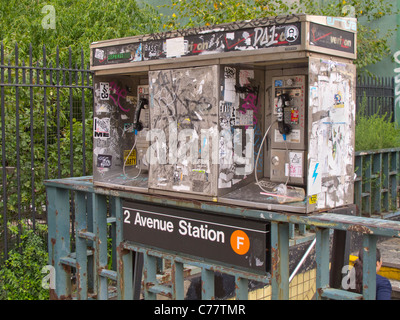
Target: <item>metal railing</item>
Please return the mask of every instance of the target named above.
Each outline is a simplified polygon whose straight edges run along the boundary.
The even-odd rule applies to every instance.
[[[356,95],[356,109],[357,113],[361,111],[364,116],[371,116],[378,113],[381,116],[387,114],[390,121],[394,121],[395,82],[393,77],[369,77],[363,76],[357,78]]]
[[[356,178],[355,181],[355,193],[354,200],[359,209],[359,215],[366,216],[379,215],[387,218],[392,214],[398,213],[400,206],[399,201],[400,179],[400,148],[386,149],[371,151],[356,152],[355,165]]]
[[[306,216],[228,206],[210,202],[196,202],[153,195],[128,192],[93,187],[91,177],[84,177],[46,181],[48,206],[49,244],[49,261],[55,268],[56,282],[51,296],[55,299],[86,299],[90,298],[105,299],[113,298],[122,299],[139,299],[141,290],[145,299],[156,299],[159,293],[173,299],[184,299],[184,265],[194,265],[201,269],[201,299],[215,299],[215,272],[225,273],[235,277],[235,299],[248,299],[248,284],[250,280],[272,285],[272,299],[289,299],[289,234],[290,224],[308,225],[315,228],[316,272],[316,299],[375,299],[375,252],[378,237],[400,237],[400,222],[355,216],[327,213]],[[152,248],[136,243],[124,241],[123,234],[122,199],[155,205],[161,205],[221,214],[254,220],[271,222],[271,272],[261,273],[251,272],[186,254],[182,255],[171,251]],[[350,231],[362,234],[364,251],[364,289],[362,295],[335,288],[329,287],[330,273],[330,230],[343,232]],[[171,281],[168,285],[157,280],[157,262],[160,258],[171,262]],[[75,233],[73,237],[70,231],[71,216],[70,205],[72,198],[75,204]],[[75,274],[76,290],[72,290],[72,274]],[[144,260],[142,271],[138,262],[141,254]],[[72,253],[72,241],[77,249]],[[143,273],[143,284],[140,283]]]
[[[21,224],[24,220],[29,227],[35,229],[36,222],[45,222],[45,192],[42,180],[49,179],[85,175],[91,171],[92,161],[88,155],[92,153],[91,140],[92,130],[91,126],[92,94],[92,74],[81,50],[79,65],[73,62],[71,49],[65,54],[67,61],[60,61],[60,50],[49,54],[43,45],[42,56],[34,57],[32,45],[21,51],[16,43],[13,49],[0,44],[0,116],[1,120],[0,161],[1,190],[0,197],[0,257],[7,259],[8,253],[20,239],[22,230]],[[15,240],[8,232],[7,224],[19,225],[19,232]],[[22,56],[19,51],[28,52]]]

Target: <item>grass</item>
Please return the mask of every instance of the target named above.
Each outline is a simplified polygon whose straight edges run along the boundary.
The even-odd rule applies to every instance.
[[[355,140],[355,147],[356,151],[360,151],[382,149],[400,147],[400,128],[396,123],[390,122],[391,115],[386,114],[380,115],[377,113],[371,116],[367,116],[365,113],[365,101],[363,101],[362,106],[356,117]]]

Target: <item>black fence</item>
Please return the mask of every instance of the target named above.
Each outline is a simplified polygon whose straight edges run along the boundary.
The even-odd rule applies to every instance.
[[[375,114],[384,115],[386,114],[389,120],[393,122],[394,120],[394,90],[395,90],[393,77],[368,77],[364,76],[358,78],[357,82],[356,97],[356,106],[357,114],[361,113],[367,117]]]
[[[0,202],[0,231],[1,245],[0,258],[6,259],[9,251],[19,242],[23,227],[36,229],[37,223],[44,223],[46,219],[46,197],[43,180],[73,176],[84,176],[92,172],[92,79],[92,75],[82,50],[79,64],[73,63],[71,49],[63,55],[67,61],[61,62],[59,49],[54,53],[48,55],[44,46],[39,57],[33,56],[31,45],[25,57],[20,58],[18,45],[11,49],[5,47],[2,42],[0,56],[1,127],[0,158],[0,183],[1,187]]]

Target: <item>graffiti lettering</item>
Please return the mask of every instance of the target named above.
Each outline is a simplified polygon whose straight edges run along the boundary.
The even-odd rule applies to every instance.
[[[275,37],[276,29],[275,25],[269,29],[268,27],[262,28],[255,28],[254,47],[256,47],[258,43],[262,46],[268,47],[277,43],[279,43],[278,42]]]
[[[249,93],[243,101],[242,108],[246,110],[253,110],[253,124],[256,125],[258,121],[256,116],[258,112],[259,107],[258,104],[258,89],[257,87],[257,91],[253,93]],[[246,129],[249,127],[247,126],[244,128]],[[242,111],[240,111],[243,113],[246,113]]]
[[[240,21],[228,24],[223,27],[218,26],[218,30],[226,32],[240,29],[249,28],[254,28],[277,25],[282,24],[289,23],[293,23],[300,22],[300,16],[292,14],[291,15],[271,17],[263,17],[263,18],[245,21]],[[205,26],[196,28],[171,31],[161,33],[151,34],[148,39],[149,41],[154,40],[163,40],[176,37],[182,37],[196,35],[204,33],[212,32],[217,26]]]
[[[127,112],[131,110],[129,109],[125,109],[121,104],[120,98],[125,99],[127,98],[127,94],[128,94],[127,90],[123,88],[121,88],[114,82],[110,82],[110,97],[114,102],[115,104],[119,106],[119,107],[122,111]],[[113,94],[117,96],[115,98],[113,95]]]

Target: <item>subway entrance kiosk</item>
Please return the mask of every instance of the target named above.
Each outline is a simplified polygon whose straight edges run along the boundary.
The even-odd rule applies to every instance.
[[[299,14],[266,18],[199,28],[95,42],[91,46],[91,68],[94,72],[93,184],[98,191],[107,189],[121,195],[136,194],[136,201],[126,197],[122,204],[123,238],[127,242],[178,254],[182,254],[263,275],[271,271],[271,242],[269,212],[283,212],[289,215],[308,215],[335,210],[353,210],[354,182],[355,95],[356,71],[353,61],[356,57],[356,20],[351,18],[322,17]],[[231,214],[251,208],[258,216]]]

